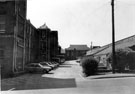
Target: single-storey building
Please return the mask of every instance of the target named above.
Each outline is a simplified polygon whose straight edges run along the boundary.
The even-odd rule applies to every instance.
[[[87,51],[86,57],[87,56],[92,56],[98,59],[99,61],[99,63],[103,63],[105,67],[106,65],[109,69],[110,68],[112,67],[107,63],[106,58],[108,55],[108,54],[112,52],[112,43],[111,43],[109,44],[108,44],[104,46],[103,46],[100,48],[94,49],[90,51]],[[130,49],[134,51],[135,51],[135,35],[128,37],[115,42],[115,49],[119,49],[122,48],[126,49]]]

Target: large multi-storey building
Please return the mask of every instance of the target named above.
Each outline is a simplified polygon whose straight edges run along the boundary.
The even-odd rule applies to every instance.
[[[45,29],[45,33],[43,29],[37,29],[32,25],[30,21],[26,19],[27,1],[28,0],[3,0],[1,1],[0,2],[0,57],[1,77],[6,77],[15,74],[23,73],[25,70],[25,65],[28,63],[35,62],[39,62],[44,60],[47,61],[51,60],[51,57],[50,52],[51,54],[50,45],[50,40],[51,30],[49,29]],[[56,45],[58,43],[57,41]],[[42,41],[43,39],[43,43]]]
[[[10,1],[2,0],[4,1],[0,1],[0,62],[2,62],[1,67],[1,72],[3,76],[3,73],[9,75],[13,73],[19,73],[24,71],[24,67],[25,57],[24,59],[25,53],[25,40],[26,22],[26,0],[14,0]]]
[[[58,52],[62,49],[59,49],[58,43],[59,45],[58,40],[58,32],[56,31],[51,31],[53,32],[49,32],[51,33],[50,40],[50,45],[51,53],[50,51],[51,59],[52,60],[55,58],[53,57],[57,57],[57,55],[61,52]]]
[[[39,40],[39,50],[40,48],[39,53],[39,57],[40,61],[50,61],[50,34],[51,30],[46,26],[46,24],[43,25],[38,29],[39,37],[40,35]]]
[[[49,29],[46,25],[45,23],[44,25],[43,25],[38,29],[39,35],[40,36],[39,39],[39,49],[40,47],[39,55],[40,61],[53,61],[53,58],[57,56],[58,53],[59,55],[58,40],[58,32],[56,31],[51,31],[51,29]]]

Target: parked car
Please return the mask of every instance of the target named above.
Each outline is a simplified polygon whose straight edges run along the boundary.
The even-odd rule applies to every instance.
[[[33,73],[37,72],[36,73],[40,72],[45,73],[49,73],[47,72],[51,71],[51,68],[47,66],[44,66],[39,63],[31,63],[27,65],[26,66],[25,68],[27,72]]]
[[[48,63],[54,67],[55,69],[57,66],[57,64],[55,64],[52,62],[46,62]]]
[[[59,65],[59,63],[52,61],[54,62],[50,62],[53,64],[58,67]]]
[[[48,62],[40,62],[40,64],[44,66],[45,65],[52,68],[53,69],[56,67]]]
[[[41,65],[46,67],[46,66],[51,68],[51,70],[54,68],[45,62],[40,62]]]
[[[80,63],[81,59],[79,58],[75,61],[78,63]]]

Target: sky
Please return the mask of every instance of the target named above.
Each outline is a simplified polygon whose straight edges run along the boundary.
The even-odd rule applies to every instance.
[[[52,30],[58,30],[59,44],[62,48],[66,48],[70,46],[70,44],[86,44],[89,48],[91,44],[91,41],[93,46],[103,46],[108,44],[112,42],[112,31],[111,10],[111,0],[27,0],[27,19],[30,19],[31,23],[37,28],[38,28],[45,23]],[[115,0],[115,39],[116,41],[130,36],[135,35],[135,0]]]

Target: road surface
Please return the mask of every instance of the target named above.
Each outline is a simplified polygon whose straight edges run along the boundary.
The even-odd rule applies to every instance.
[[[25,75],[18,79],[22,79],[24,80],[14,81],[10,82],[11,80],[9,82],[11,83],[9,84],[3,82],[1,83],[6,85],[3,85],[3,90],[4,90],[4,86],[7,87],[9,87],[7,91],[2,91],[2,94],[135,94],[135,75],[133,74],[109,74],[86,77],[83,77],[81,72],[82,70],[80,65],[74,61],[66,61],[64,64],[60,65],[61,66],[57,69],[52,71],[48,74],[42,74],[44,75],[38,74],[29,74]],[[20,82],[18,81],[22,81],[22,84],[17,84]],[[16,81],[16,86],[11,84],[15,83]]]

